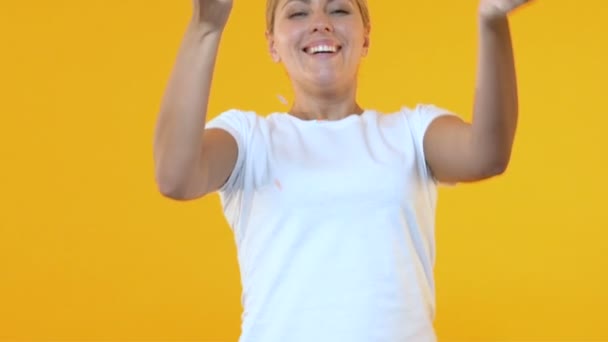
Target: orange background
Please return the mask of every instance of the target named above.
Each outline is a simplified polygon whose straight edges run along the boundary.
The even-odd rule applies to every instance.
[[[223,218],[217,195],[184,204],[163,198],[155,187],[152,154],[153,131],[160,102],[190,11],[190,1],[141,0],[85,1],[1,1],[0,8],[1,59],[0,188],[3,194],[0,210],[0,340],[209,341],[237,341],[240,327],[240,281],[233,237]],[[608,220],[606,216],[607,132],[608,32],[605,1],[542,0],[512,16],[512,25],[520,89],[521,118],[509,172],[494,180],[440,189],[437,229],[437,329],[441,341],[559,341],[608,340]],[[373,27],[371,52],[361,68],[360,102],[366,107],[389,111],[421,102],[434,103],[470,118],[476,67],[476,1],[437,0],[433,1],[370,1]],[[213,116],[228,108],[254,109],[262,113],[285,109],[276,95],[291,96],[282,68],[270,62],[264,39],[264,1],[237,1],[222,43],[210,107]]]

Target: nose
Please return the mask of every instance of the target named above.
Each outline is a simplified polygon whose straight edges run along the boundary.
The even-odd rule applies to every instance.
[[[328,15],[324,12],[320,13],[316,12],[312,17],[311,26],[311,32],[333,32],[333,26],[331,21]]]

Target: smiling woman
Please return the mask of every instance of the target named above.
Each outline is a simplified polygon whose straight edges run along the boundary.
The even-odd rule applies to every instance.
[[[225,216],[235,234],[243,289],[242,342],[315,341],[371,342],[375,341],[436,342],[433,324],[435,309],[433,267],[435,260],[434,221],[438,182],[467,182],[487,179],[503,172],[509,162],[517,116],[517,94],[507,15],[526,1],[520,0],[482,0],[479,7],[480,57],[473,123],[466,123],[449,111],[428,103],[383,114],[360,105],[357,100],[358,72],[361,59],[366,56],[370,45],[370,17],[364,0],[268,0],[266,40],[271,58],[286,70],[294,90],[295,97],[289,111],[265,115],[231,108],[206,123],[209,92],[218,46],[232,6],[231,0],[193,0],[194,11],[159,113],[154,146],[157,182],[162,195],[178,200],[191,200],[219,191]]]
[[[366,55],[369,44],[369,23],[364,20],[363,12],[367,13],[366,3],[349,0],[314,1],[290,0],[288,1],[272,1],[268,8],[269,19],[266,36],[268,41],[270,53],[275,62],[281,62],[291,80],[296,96],[291,114],[306,120],[319,118],[333,120],[340,119],[350,114],[359,114],[363,111],[356,102],[357,76],[361,59]],[[327,98],[323,103],[317,100],[321,98]]]

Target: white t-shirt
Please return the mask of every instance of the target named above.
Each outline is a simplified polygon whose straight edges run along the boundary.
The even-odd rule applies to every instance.
[[[430,173],[423,154],[423,136],[430,122],[438,116],[452,113],[432,105],[419,105],[412,109],[404,107],[397,112],[385,114],[372,110],[336,121],[306,121],[284,113],[274,113],[264,117],[250,111],[228,110],[210,121],[205,127],[224,129],[234,137],[238,146],[238,157],[234,171],[219,192],[225,216],[234,234],[242,284],[242,321],[240,342],[434,342],[435,293],[433,271],[435,254],[434,231],[437,183]]]

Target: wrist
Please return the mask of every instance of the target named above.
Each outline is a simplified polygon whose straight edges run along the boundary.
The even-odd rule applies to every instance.
[[[188,36],[199,40],[206,37],[213,36],[219,37],[223,34],[224,26],[220,27],[206,23],[201,22],[193,19],[189,23],[187,31]]]
[[[481,29],[486,29],[495,32],[499,32],[503,31],[508,30],[509,26],[509,21],[507,15],[491,15],[480,13],[478,17],[478,22]]]

